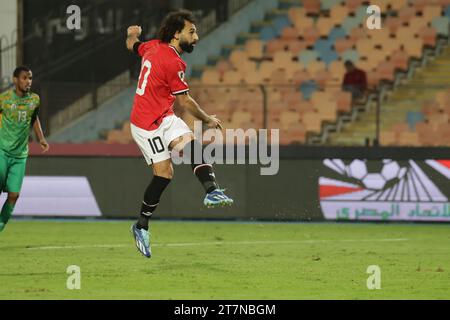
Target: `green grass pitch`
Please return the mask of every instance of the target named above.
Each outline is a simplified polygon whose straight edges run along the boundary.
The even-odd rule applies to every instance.
[[[420,224],[279,223],[197,222],[153,221],[152,226],[153,257],[147,260],[136,251],[129,229],[132,221],[95,221],[13,220],[0,235],[0,299],[234,299],[450,299],[450,225]],[[81,290],[70,290],[65,286],[69,276],[66,272],[69,265],[78,265],[81,271]],[[367,289],[367,268],[371,265],[379,265],[381,273],[381,289]]]

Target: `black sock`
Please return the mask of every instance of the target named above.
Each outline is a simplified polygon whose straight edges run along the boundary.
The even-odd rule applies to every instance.
[[[183,151],[186,155],[190,157],[191,164],[193,172],[197,177],[207,193],[211,192],[218,188],[212,165],[205,163],[203,156],[203,147],[197,140],[193,140],[186,145]],[[199,152],[201,155],[200,159],[195,157],[195,152]]]
[[[206,164],[202,164],[194,167],[193,170],[194,173],[197,177],[203,186],[207,194],[208,193],[209,193],[219,188],[215,179],[215,175],[213,171],[212,165]]]
[[[143,229],[148,230],[149,220],[159,204],[159,200],[163,192],[170,182],[172,180],[162,177],[158,176],[154,176],[151,182],[147,188],[144,195],[144,200],[141,207],[141,212],[138,219],[137,226],[138,229]]]

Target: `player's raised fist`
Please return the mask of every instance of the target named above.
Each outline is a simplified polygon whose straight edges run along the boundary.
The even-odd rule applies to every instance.
[[[127,35],[130,36],[134,35],[136,36],[140,36],[142,31],[141,27],[136,25],[132,26],[129,26],[127,30]]]

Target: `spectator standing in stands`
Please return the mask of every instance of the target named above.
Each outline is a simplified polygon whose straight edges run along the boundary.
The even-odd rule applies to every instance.
[[[366,73],[362,70],[357,68],[351,61],[347,60],[344,65],[347,71],[344,76],[342,87],[343,91],[348,91],[352,93],[352,97],[354,100],[364,97],[365,92],[367,88],[367,78]]]

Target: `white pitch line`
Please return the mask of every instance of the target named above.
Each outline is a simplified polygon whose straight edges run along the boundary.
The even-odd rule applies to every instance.
[[[160,243],[152,244],[152,247],[177,247],[223,245],[265,245],[288,244],[307,244],[331,242],[389,242],[408,241],[408,238],[396,238],[392,239],[338,239],[334,240],[326,239],[291,241],[235,241],[237,242],[229,241],[199,242],[173,243]],[[134,246],[131,244],[104,244],[102,245],[89,245],[67,246],[53,246],[31,247],[25,249],[32,250],[49,250],[72,249],[106,248],[121,248]]]

